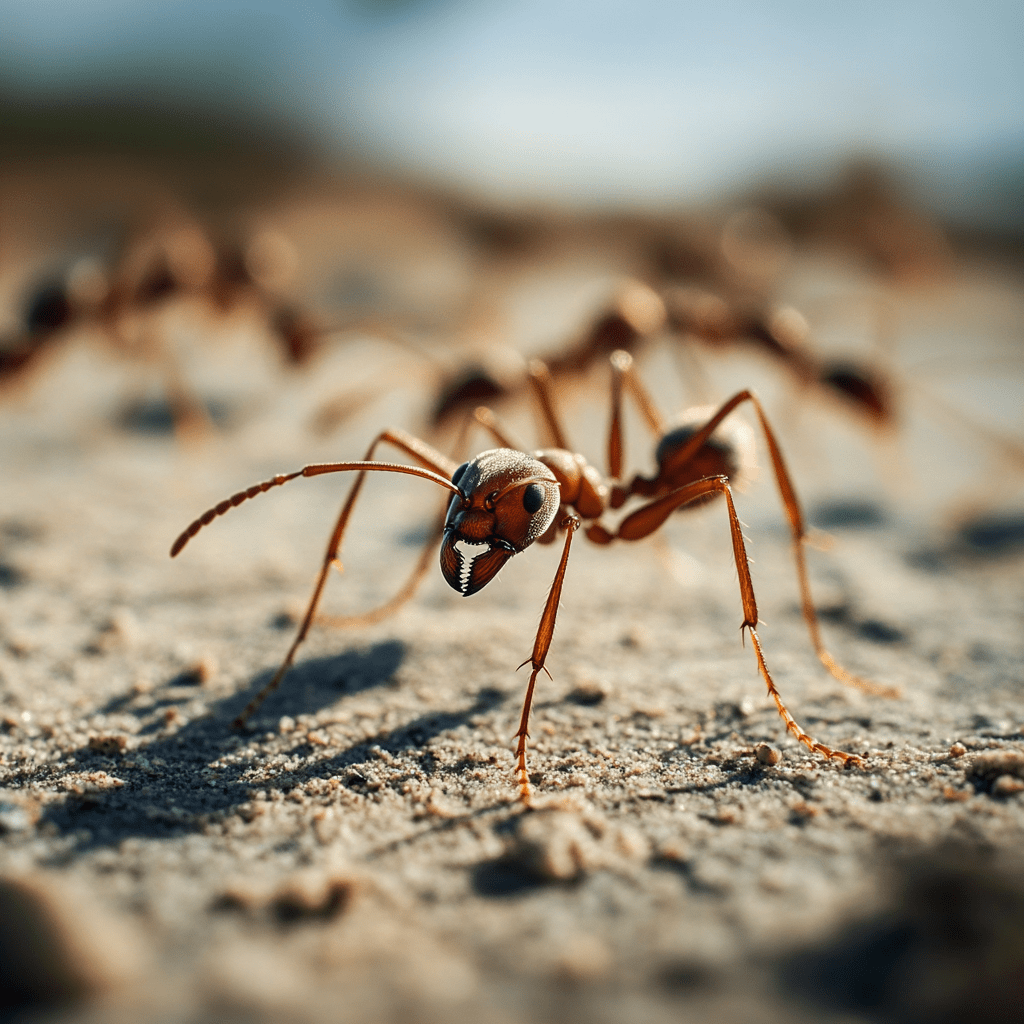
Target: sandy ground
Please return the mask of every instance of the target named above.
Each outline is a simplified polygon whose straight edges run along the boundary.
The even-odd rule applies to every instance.
[[[815,660],[800,614],[785,525],[767,472],[738,502],[751,544],[766,656],[790,710],[822,742],[863,756],[863,770],[825,761],[788,738],[737,630],[742,615],[722,507],[675,518],[662,545],[573,546],[558,627],[532,720],[533,809],[517,804],[510,749],[527,677],[514,668],[527,657],[559,550],[529,549],[474,599],[460,599],[433,569],[419,596],[396,617],[356,632],[315,628],[289,679],[240,734],[229,723],[277,665],[293,633],[345,480],[300,481],[232,512],[170,561],[169,542],[200,511],[241,487],[306,462],[357,457],[386,422],[415,428],[424,404],[415,377],[324,440],[306,429],[310,409],[340,381],[404,378],[393,353],[366,341],[332,353],[312,375],[280,384],[258,357],[203,386],[214,397],[231,383],[232,423],[200,446],[183,446],[152,422],[117,425],[129,372],[82,347],[0,412],[0,1004],[13,1020],[543,1021],[923,1021],[1016,1019],[1024,1002],[1024,586],[1020,481],[988,446],[937,418],[911,393],[895,451],[882,448],[837,411],[791,400],[768,368],[744,358],[710,365],[719,391],[753,382],[767,395],[812,520],[835,539],[830,551],[809,553],[827,642],[848,667],[901,690],[898,700],[864,695],[836,683]],[[897,296],[903,327],[897,361],[906,367],[934,360],[933,391],[992,426],[1020,432],[1024,290],[1006,269],[973,273],[941,290]],[[363,609],[397,589],[440,498],[422,481],[378,478],[369,486],[326,603],[331,612]],[[601,466],[606,402],[599,377],[567,398],[571,432],[592,461]],[[680,400],[675,363],[658,351],[643,366],[663,402]],[[983,511],[964,529],[950,518],[972,493]],[[632,421],[633,462],[643,462],[643,435]],[[533,429],[524,409],[508,412],[524,437]]]

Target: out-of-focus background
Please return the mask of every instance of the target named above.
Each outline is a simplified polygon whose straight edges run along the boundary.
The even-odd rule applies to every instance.
[[[31,3],[12,0],[1,14],[5,152],[109,147],[200,158],[213,137],[226,149],[247,141],[270,162],[273,153],[304,143],[320,155],[398,168],[476,197],[588,205],[677,206],[718,201],[763,182],[820,184],[851,159],[875,158],[899,170],[929,209],[961,224],[1009,234],[1024,226],[1019,184],[1024,149],[1021,10],[1012,2],[859,4],[825,8],[800,2],[699,4],[645,2],[510,4],[464,0],[409,0],[319,3]]]
[[[272,3],[7,0],[0,8],[0,1012],[63,1020],[337,1020],[340,1007],[358,1021],[1000,1020],[1022,1005],[1024,544],[1024,13],[1020,3],[502,3],[497,0],[351,0]],[[466,419],[485,403],[527,448],[551,442],[531,384],[543,359],[569,442],[606,473],[611,351],[624,348],[664,416],[757,390],[815,534],[809,569],[828,644],[843,664],[902,693],[894,699],[844,688],[816,662],[799,609],[788,531],[767,460],[735,482],[753,561],[766,655],[791,711],[820,741],[862,756],[864,769],[844,771],[788,736],[736,632],[741,612],[722,506],[673,515],[652,544],[574,545],[555,638],[533,718],[534,811],[515,804],[509,748],[525,681],[512,671],[529,651],[559,547],[523,551],[485,591],[466,602],[432,572],[400,614],[347,632],[314,627],[291,676],[242,734],[229,724],[278,664],[300,618],[346,480],[297,481],[218,518],[171,563],[169,543],[201,511],[256,481],[309,462],[359,458],[382,427],[401,426],[455,459],[496,442]],[[440,500],[421,481],[373,479],[358,506],[324,608],[343,615],[382,604],[409,574]],[[656,469],[649,420],[627,401],[625,478]]]
[[[824,11],[802,4],[511,5],[433,0],[306,4],[6,4],[0,15],[0,189],[0,324],[3,392],[27,397],[46,380],[61,394],[70,336],[85,329],[135,379],[135,405],[163,402],[179,427],[279,402],[288,390],[272,361],[305,368],[324,386],[313,418],[322,425],[368,402],[366,387],[333,398],[324,382],[373,361],[361,351],[344,369],[309,369],[345,335],[389,341],[374,353],[422,380],[420,402],[429,408],[478,370],[480,399],[509,390],[510,362],[526,352],[590,371],[615,342],[573,348],[628,277],[656,290],[668,309],[640,334],[684,337],[686,402],[720,400],[731,386],[797,384],[804,394],[852,403],[884,426],[914,430],[909,387],[928,384],[940,418],[968,417],[978,432],[1018,426],[1005,378],[1014,352],[976,357],[977,337],[1017,333],[986,271],[1018,260],[1024,223],[1024,80],[1017,4],[867,5]],[[265,371],[258,395],[229,380],[241,365]],[[791,306],[803,321],[783,338],[767,321]],[[953,439],[932,447],[947,470],[963,466]],[[743,344],[738,378],[714,379]],[[266,334],[263,355],[246,352],[244,335]],[[779,364],[762,385],[758,359]]]

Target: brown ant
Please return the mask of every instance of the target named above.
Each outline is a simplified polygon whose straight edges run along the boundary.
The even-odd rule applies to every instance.
[[[176,431],[187,436],[203,433],[210,426],[203,403],[193,394],[153,317],[174,304],[198,303],[207,316],[223,321],[243,311],[263,323],[284,364],[292,369],[308,364],[318,354],[328,335],[348,325],[329,324],[283,297],[281,287],[294,257],[288,241],[272,232],[259,232],[244,241],[217,239],[192,223],[185,222],[136,232],[122,245],[115,259],[82,258],[67,271],[46,281],[29,294],[22,313],[20,333],[0,343],[0,390],[12,390],[40,371],[47,360],[80,332],[100,336],[116,356],[159,366]]]
[[[712,350],[743,346],[767,356],[786,372],[798,386],[816,391],[829,398],[839,399],[843,406],[876,428],[889,429],[895,425],[896,415],[893,384],[879,369],[847,359],[819,359],[810,344],[810,330],[802,313],[790,306],[762,306],[745,307],[739,303],[730,304],[718,294],[698,289],[678,288],[665,291],[666,327],[671,336],[683,343],[691,339]]]
[[[792,307],[747,306],[705,289],[670,287],[657,291],[638,281],[627,281],[610,303],[574,342],[542,359],[558,382],[582,375],[617,349],[637,354],[660,334],[686,349],[696,343],[714,352],[744,346],[768,356],[800,386],[841,401],[842,405],[875,427],[888,430],[896,424],[895,387],[878,369],[849,360],[819,359],[809,343],[809,329],[803,316]],[[461,419],[480,402],[495,403],[516,397],[529,387],[526,360],[514,361],[502,350],[489,359],[485,353],[443,378],[429,414],[428,427],[435,431]]]
[[[811,750],[849,765],[862,765],[860,756],[832,749],[807,734],[790,715],[770,674],[756,629],[759,619],[745,545],[729,482],[748,467],[753,448],[735,421],[723,422],[743,403],[752,405],[769,451],[774,476],[789,524],[805,622],[820,660],[837,679],[872,693],[895,693],[856,676],[839,665],[823,646],[810,592],[804,555],[805,527],[798,499],[773,431],[756,396],[743,390],[713,411],[691,411],[666,424],[662,420],[625,351],[612,353],[611,422],[608,441],[609,480],[569,445],[555,409],[549,369],[537,361],[530,369],[549,431],[557,440],[556,446],[527,454],[506,436],[489,409],[478,407],[474,417],[500,445],[459,465],[422,440],[397,428],[383,431],[373,440],[362,461],[315,464],[263,481],[220,502],[189,525],[171,547],[174,558],[200,529],[242,502],[297,478],[340,472],[357,473],[329,539],[310,600],[295,637],[277,672],[234,721],[240,728],[284,678],[315,618],[331,567],[339,563],[342,538],[368,471],[407,474],[431,481],[451,493],[443,519],[432,534],[410,579],[394,599],[367,614],[334,621],[349,624],[379,620],[412,597],[428,568],[431,551],[439,541],[441,574],[453,589],[468,597],[485,587],[512,557],[536,542],[551,543],[564,532],[562,555],[544,607],[530,658],[531,673],[516,737],[516,771],[522,799],[529,802],[530,788],[526,754],[530,713],[537,676],[545,668],[573,537],[584,522],[587,539],[600,546],[652,536],[674,511],[724,496],[743,611],[741,633],[749,631],[760,673],[788,731]],[[625,480],[623,469],[622,394],[634,398],[650,428],[658,437],[656,475]],[[376,462],[375,453],[380,444],[389,444],[419,465]],[[643,502],[611,528],[603,524],[604,515],[634,499]],[[467,562],[459,545],[482,547],[483,551]]]
[[[124,245],[116,258],[108,263],[91,257],[79,260],[65,273],[45,283],[27,299],[21,334],[4,345],[0,365],[0,386],[8,390],[25,383],[31,374],[39,372],[44,362],[81,332],[99,336],[117,356],[160,366],[176,429],[185,433],[197,433],[206,426],[206,414],[181,377],[180,371],[150,319],[170,303],[200,295],[213,275],[214,255],[205,236],[192,226],[181,226],[170,230],[142,233]]]
[[[833,400],[875,428],[890,429],[896,425],[896,383],[874,365],[849,358],[832,360],[816,353],[807,321],[796,309],[770,302],[770,293],[792,247],[792,230],[763,208],[740,209],[717,225],[625,218],[604,225],[633,266],[634,279],[624,281],[610,301],[576,337],[542,357],[558,382],[584,375],[619,348],[637,355],[658,337],[669,339],[678,352],[690,357],[696,347],[717,353],[746,349],[767,357],[800,388]],[[493,355],[483,350],[441,380],[429,419],[430,431],[461,420],[481,400],[489,402],[512,398],[527,389],[526,364],[521,358],[518,369],[500,346]]]

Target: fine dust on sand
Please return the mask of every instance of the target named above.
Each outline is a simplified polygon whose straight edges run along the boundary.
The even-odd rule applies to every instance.
[[[561,1021],[923,1021],[1008,1019],[1024,1002],[1024,735],[1024,582],[1019,511],[1005,510],[956,529],[945,512],[981,474],[1008,472],[979,445],[910,407],[895,472],[873,443],[830,410],[769,401],[811,516],[835,543],[808,556],[828,644],[849,668],[901,689],[898,700],[867,696],[839,685],[816,662],[800,615],[786,529],[767,471],[738,501],[751,546],[766,656],[790,710],[818,740],[864,757],[863,770],[821,760],[787,736],[738,632],[741,612],[723,508],[714,505],[670,523],[665,543],[595,548],[576,538],[549,663],[535,702],[531,748],[536,808],[517,806],[510,750],[526,679],[514,669],[528,655],[559,547],[528,550],[474,599],[459,598],[433,569],[419,596],[396,617],[354,632],[314,628],[291,675],[242,734],[229,723],[278,664],[291,637],[346,481],[301,480],[231,512],[169,561],[169,542],[203,509],[248,484],[307,462],[356,457],[386,422],[414,428],[423,406],[415,384],[364,409],[328,440],[308,433],[309,391],[356,362],[363,377],[401,375],[393,354],[365,341],[329,355],[312,380],[261,390],[229,429],[198,446],[116,426],[107,363],[85,350],[0,413],[0,1003],[30,1020]],[[442,497],[421,480],[371,480],[326,603],[333,613],[364,609],[396,590]],[[934,325],[1000,351],[1024,317],[1019,283],[981,278],[908,302],[905,362],[924,356]],[[598,376],[570,396],[568,418],[577,444],[602,466],[606,388]],[[726,364],[722,372],[779,391],[764,366]],[[1000,401],[1006,374],[987,393],[981,377],[968,397],[982,413]],[[1008,313],[987,335],[975,315],[995,295]],[[673,378],[672,362],[656,354],[643,370],[649,379]]]

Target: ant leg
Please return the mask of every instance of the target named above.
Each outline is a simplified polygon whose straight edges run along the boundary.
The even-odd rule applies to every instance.
[[[339,628],[349,628],[373,625],[392,615],[414,597],[430,567],[431,557],[443,534],[448,502],[446,501],[439,520],[433,525],[412,573],[399,592],[383,604],[364,612],[347,616],[319,614],[316,618],[316,622],[322,625]]]
[[[109,337],[114,347],[123,351],[132,350],[141,357],[148,371],[159,376],[171,414],[174,433],[177,441],[187,444],[200,442],[213,432],[212,422],[203,402],[187,382],[177,359],[159,329],[150,322],[140,328],[135,338],[130,340],[118,326],[110,326]]]
[[[541,359],[532,359],[529,364],[528,378],[538,400],[543,421],[552,443],[552,447],[565,450],[572,450],[555,407],[552,376],[546,364]]]
[[[233,507],[273,487],[279,486],[300,476],[313,476],[349,470],[359,470],[332,532],[310,600],[296,635],[282,663],[270,681],[252,700],[234,722],[239,729],[282,680],[293,662],[296,653],[312,625],[332,565],[339,565],[338,556],[346,527],[368,471],[378,470],[422,476],[459,493],[449,479],[456,467],[452,461],[419,439],[398,429],[383,431],[369,447],[366,458],[360,462],[311,465],[291,474],[280,475],[237,494],[216,506],[191,524],[175,543],[171,550],[172,558],[204,526]],[[415,467],[373,462],[373,455],[378,445],[386,442],[406,453],[426,468],[426,472]],[[411,596],[422,577],[420,572],[406,588]],[[421,557],[421,564],[426,562],[426,554]]]
[[[679,377],[685,382],[690,394],[689,405],[711,404],[714,389],[707,371],[697,351],[700,341],[699,337],[684,330],[671,336],[672,342],[670,350]]]
[[[406,333],[400,324],[396,327],[377,317],[368,317],[359,319],[325,323],[316,328],[317,345],[322,346],[331,336],[367,336],[395,347],[403,354],[410,354],[418,359],[417,366],[402,371],[410,377],[418,375],[425,380],[432,380],[439,371],[439,362],[436,356]],[[374,401],[392,392],[394,388],[359,388],[337,393],[319,403],[308,421],[311,430],[321,436],[327,436],[348,419],[357,414]],[[268,317],[280,324],[281,308],[268,309]],[[274,336],[288,350],[288,343],[278,328]],[[292,360],[292,366],[300,366],[309,356],[301,356],[298,360]]]
[[[797,495],[778,443],[760,402],[752,392],[745,390],[738,393],[724,403],[705,425],[691,436],[678,455],[680,464],[695,455],[722,421],[738,406],[744,402],[749,402],[753,405],[767,444],[775,478],[791,533],[793,554],[801,597],[802,612],[812,644],[821,663],[838,681],[867,693],[889,697],[898,697],[900,692],[897,688],[881,685],[851,672],[837,662],[824,645],[811,593],[804,551],[806,540],[806,528]]]
[[[159,357],[164,375],[164,386],[171,412],[174,431],[179,441],[187,444],[201,441],[212,433],[213,429],[211,420],[204,404],[184,380],[182,373],[173,356],[160,346]]]
[[[348,628],[375,624],[394,613],[414,596],[429,569],[432,551],[441,538],[447,511],[448,499],[442,506],[440,518],[432,528],[413,572],[398,594],[382,605],[363,613],[347,616],[321,615],[317,617],[317,622],[331,627]],[[487,429],[502,447],[524,450],[504,434],[493,412],[484,406],[479,406],[471,416],[466,417],[453,446],[453,462],[462,460],[467,445],[470,428],[476,423]]]
[[[530,805],[531,791],[526,760],[529,721],[536,679],[543,668],[554,631],[557,612],[573,534],[580,525],[580,519],[571,513],[560,524],[566,531],[566,538],[560,561],[542,615],[531,657],[520,666],[530,664],[532,671],[525,698],[519,728],[515,736],[518,741],[516,751],[516,774],[522,800],[526,805]]]
[[[606,533],[589,538],[599,543],[610,543],[612,539],[637,540],[647,537],[662,525],[675,509],[704,496],[723,492],[727,502],[735,564],[737,571],[744,616],[740,631],[748,630],[752,639],[760,673],[788,731],[811,750],[846,763],[863,764],[860,756],[829,748],[803,731],[787,709],[767,667],[756,630],[759,621],[749,564],[741,528],[727,476],[716,476],[693,482],[647,504],[623,520],[614,536]]]
[[[381,397],[380,391],[365,388],[336,395],[326,401],[318,407],[308,421],[308,426],[311,432],[320,437],[327,437],[345,422],[363,411],[373,402]]]
[[[617,481],[621,480],[623,453],[622,402],[624,384],[639,408],[651,432],[658,438],[664,433],[664,420],[634,369],[634,358],[624,350],[617,350],[609,357],[612,370],[611,387],[611,413],[607,451],[610,479]],[[612,508],[620,508],[626,499],[626,491],[617,484],[612,489],[610,504]]]
[[[523,452],[527,451],[526,447],[519,443],[517,439],[513,438],[501,424],[492,410],[485,406],[478,406],[473,412],[470,423],[474,421],[486,430],[501,447]]]

